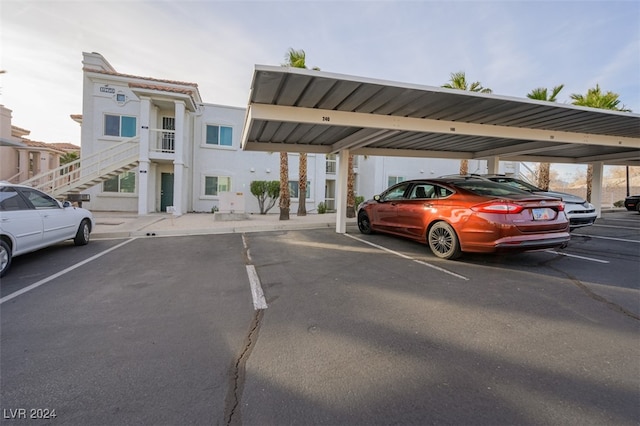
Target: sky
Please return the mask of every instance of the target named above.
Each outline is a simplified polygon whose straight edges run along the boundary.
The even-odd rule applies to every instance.
[[[0,0],[0,70],[0,103],[12,110],[12,124],[31,131],[29,139],[46,142],[69,142],[80,146],[80,127],[69,115],[82,113],[82,52],[99,52],[119,73],[196,83],[205,103],[246,107],[254,65],[281,65],[289,48],[305,50],[307,67],[319,67],[322,71],[406,83],[439,86],[446,84],[452,72],[465,71],[468,81],[478,81],[498,95],[523,98],[534,88],[565,85],[557,101],[570,104],[570,94],[583,94],[598,84],[602,90],[617,93],[624,107],[640,114],[640,1],[517,1],[438,1],[402,0],[230,1],[46,0]]]

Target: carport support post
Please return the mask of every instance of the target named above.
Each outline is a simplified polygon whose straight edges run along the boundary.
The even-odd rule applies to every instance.
[[[498,174],[499,172],[499,161],[500,163],[499,157],[488,157],[487,160],[488,174]]]
[[[598,219],[601,217],[602,203],[602,196],[603,174],[603,162],[593,162],[592,187],[592,193],[591,202],[595,207]]]
[[[346,221],[347,199],[347,188],[349,157],[349,149],[339,151],[338,156],[338,171],[336,189],[336,232],[342,234],[346,233]]]

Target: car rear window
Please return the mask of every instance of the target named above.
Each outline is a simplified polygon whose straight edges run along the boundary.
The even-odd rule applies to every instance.
[[[469,191],[479,195],[488,196],[498,196],[496,197],[529,194],[528,192],[516,188],[508,185],[486,181],[467,180],[467,181],[454,182],[454,185],[458,187]]]

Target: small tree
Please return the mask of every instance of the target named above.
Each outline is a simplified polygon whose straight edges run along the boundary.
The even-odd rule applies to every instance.
[[[260,214],[265,214],[275,205],[280,193],[280,181],[252,181],[250,185],[251,193],[257,198],[260,210]]]

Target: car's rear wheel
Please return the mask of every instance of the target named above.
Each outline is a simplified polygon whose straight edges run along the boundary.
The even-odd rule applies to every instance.
[[[10,247],[8,243],[3,240],[0,240],[0,277],[4,276],[8,270],[11,264],[12,260],[12,252]]]
[[[427,240],[428,240],[428,244],[434,255],[443,259],[453,259],[458,258],[462,254],[458,238],[453,228],[445,222],[441,221],[434,224],[429,230]]]
[[[79,246],[88,244],[90,237],[90,230],[91,232],[89,221],[85,218],[81,223],[74,239],[75,246]]]
[[[357,221],[358,227],[361,233],[365,234],[369,234],[373,233],[370,220],[368,216],[365,212],[359,212]]]

